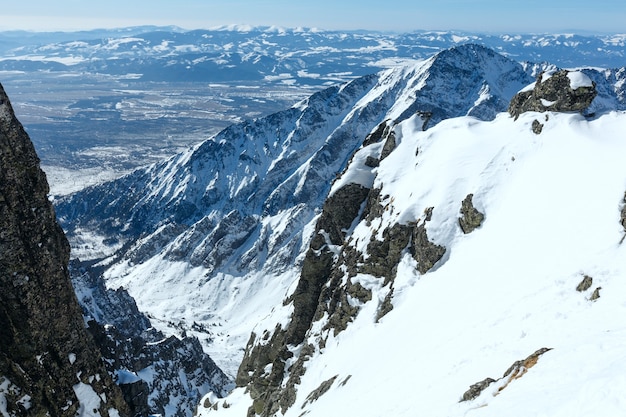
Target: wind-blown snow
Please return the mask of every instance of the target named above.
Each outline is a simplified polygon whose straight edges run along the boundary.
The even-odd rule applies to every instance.
[[[412,257],[407,253],[398,266],[393,299],[394,309],[377,324],[375,320],[379,295],[376,291],[349,328],[335,337],[330,331],[324,349],[307,362],[294,406],[287,410],[286,417],[343,415],[360,416],[549,416],[564,417],[598,415],[619,417],[626,409],[626,364],[623,359],[626,346],[626,330],[623,319],[626,315],[626,245],[620,243],[625,233],[618,221],[626,187],[626,169],[622,160],[626,150],[626,113],[613,111],[590,121],[577,114],[525,113],[516,121],[503,113],[490,123],[466,117],[447,120],[423,133],[418,128],[420,124],[411,118],[396,127],[400,145],[376,168],[375,186],[392,201],[380,220],[355,226],[350,243],[368,241],[374,230],[420,218],[425,208],[435,207],[427,229],[431,240],[447,248],[446,256],[432,271],[420,276]],[[458,402],[470,385],[489,377],[497,379],[515,362],[543,347],[550,348],[527,373],[500,392],[489,388],[473,401]],[[217,405],[218,412],[201,409],[201,416],[244,416],[252,401],[241,387]],[[475,206],[486,215],[482,227],[464,236],[457,224],[461,202],[471,192]],[[329,391],[316,401],[305,401],[310,392],[337,375]],[[585,274],[593,277],[593,286],[583,293],[574,290]],[[539,117],[545,127],[539,136],[531,132],[531,123]],[[600,299],[590,301],[591,292],[601,286]],[[368,283],[371,277],[358,275],[355,279]]]
[[[583,73],[579,71],[574,71],[567,74],[570,81],[570,87],[575,90],[581,87],[592,87],[593,85],[592,80],[588,76]]]

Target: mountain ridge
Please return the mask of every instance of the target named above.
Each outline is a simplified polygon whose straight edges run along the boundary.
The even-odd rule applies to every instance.
[[[252,327],[267,314],[283,314],[282,301],[296,289],[298,269],[306,262],[306,251],[329,190],[336,193],[333,183],[342,185],[340,172],[348,165],[361,167],[351,175],[373,181],[372,171],[385,162],[379,152],[402,145],[402,129],[412,132],[429,127],[428,132],[456,116],[474,115],[468,125],[481,125],[477,119],[498,119],[499,112],[505,111],[511,96],[533,80],[523,66],[479,45],[465,45],[443,52],[424,62],[380,72],[316,94],[282,113],[235,125],[194,148],[164,162],[136,171],[117,181],[92,188],[58,201],[58,212],[72,239],[76,256],[100,247],[80,247],[90,243],[83,236],[106,245],[97,257],[108,286],[125,286],[136,299],[140,308],[154,316],[154,325],[168,333],[176,333],[165,320],[177,321],[185,331],[194,334],[189,323],[196,320],[203,324],[228,327],[229,334],[211,333],[212,342],[204,345],[213,358],[233,377]],[[424,207],[406,214],[406,221],[415,222],[415,231],[381,229],[383,243],[391,236],[410,236],[411,240],[424,242],[426,251],[417,255],[423,264],[432,263],[422,273],[451,256],[447,250],[436,259],[429,252],[440,253],[438,241],[444,233],[444,241],[455,232],[448,227],[443,233],[430,225],[442,222],[437,209],[429,211]],[[329,301],[329,315],[342,326],[349,324],[356,305],[367,304],[367,293],[376,286],[374,281],[363,279],[348,286],[350,291],[325,294]],[[623,72],[586,70],[601,89],[602,102],[593,107],[599,113],[623,107]],[[363,203],[372,212],[371,222],[386,211],[386,197],[382,193]],[[393,294],[387,283],[374,313],[382,319],[391,309]],[[341,234],[353,231],[353,224],[331,219]],[[257,337],[271,337],[276,323],[255,330]],[[399,257],[403,248],[387,248],[379,246],[381,260],[389,250]],[[373,143],[366,153],[354,153],[369,141]],[[480,194],[475,194],[474,203],[482,211]],[[289,321],[283,317],[278,325],[286,330]],[[303,140],[310,148],[307,154],[298,154],[305,148]],[[339,251],[339,240],[330,242]],[[459,205],[473,189],[459,198]],[[303,360],[315,351],[300,355]],[[422,154],[423,148],[409,152]],[[297,398],[292,394],[285,404]],[[297,374],[290,386],[297,385]]]
[[[607,415],[618,415],[624,404],[614,384],[621,386],[620,370],[612,369],[626,341],[615,312],[623,309],[624,246],[620,242],[626,230],[620,222],[626,176],[618,156],[625,145],[620,132],[626,121],[624,110],[587,118],[574,112],[525,112],[516,120],[504,113],[492,121],[479,121],[468,116],[448,119],[424,132],[419,115],[393,126],[396,147],[373,170],[370,195],[380,204],[371,217],[356,192],[348,192],[357,217],[336,224],[352,224],[333,233],[333,222],[320,217],[297,287],[291,287],[285,302],[252,332],[238,378],[238,388],[223,401],[207,396],[210,405],[200,409],[200,416],[285,415],[414,415],[421,412],[453,416],[472,413],[483,416],[512,415],[585,415],[590,409],[601,409]],[[365,143],[342,175],[359,179],[365,154],[381,154],[376,142]],[[303,280],[323,289],[314,299],[314,315],[298,313],[298,296],[310,292]],[[482,214],[475,229],[467,230],[458,222],[469,205]],[[445,247],[424,269],[415,246]],[[330,197],[323,210],[333,216],[347,212]],[[333,197],[356,183],[348,181],[335,183]],[[308,322],[297,339],[290,336],[301,320]],[[531,127],[538,118],[546,125],[539,134]],[[384,259],[392,259],[390,271],[384,268]],[[483,377],[505,373],[499,380]],[[321,258],[329,256],[330,269]],[[593,381],[591,392],[584,381]]]

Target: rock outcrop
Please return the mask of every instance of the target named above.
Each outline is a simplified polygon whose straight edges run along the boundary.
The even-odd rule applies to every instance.
[[[624,229],[625,233],[626,231],[626,191],[622,200],[622,207],[620,215],[620,223]]]
[[[359,276],[366,274],[388,289],[387,296],[379,301],[376,317],[377,321],[393,309],[392,299],[394,279],[403,253],[410,253],[415,261],[418,273],[425,274],[445,256],[446,248],[429,240],[426,225],[432,219],[433,207],[426,208],[422,218],[404,224],[396,223],[384,229],[379,236],[372,235],[364,250],[359,248],[351,235],[354,226],[362,221],[369,223],[379,220],[381,214],[389,208],[388,196],[380,196],[381,190],[346,180],[347,184],[337,185],[325,202],[304,260],[296,289],[284,304],[293,306],[293,312],[286,327],[277,326],[273,332],[265,331],[262,335],[252,334],[237,376],[236,385],[247,388],[253,401],[248,415],[272,416],[280,411],[284,412],[294,404],[301,378],[305,374],[307,360],[324,347],[329,334],[336,335],[345,330],[355,318],[364,304],[372,300],[371,283],[361,282]],[[350,177],[351,171],[358,170],[364,177],[368,168],[372,170],[379,164],[368,164],[367,161],[382,161],[397,147],[392,122],[384,121],[367,136],[362,147],[354,154],[342,176]],[[325,392],[335,379],[324,382],[306,401],[310,401]],[[315,322],[321,331],[312,330]]]
[[[539,357],[553,349],[549,348],[541,348],[522,360],[515,361],[505,372],[502,377],[496,380],[489,377],[476,383],[471,385],[469,389],[462,395],[460,402],[469,401],[473,400],[480,396],[484,390],[485,390],[493,384],[496,384],[495,388],[492,392],[494,397],[497,395],[503,390],[514,380],[522,377],[531,368],[537,364]]]
[[[598,93],[596,89],[596,83],[586,75],[577,71],[560,70],[552,72],[543,72],[538,75],[535,82],[515,95],[509,105],[508,112],[516,119],[523,113],[528,111],[543,112],[547,111],[570,112],[583,111],[589,107]]]
[[[0,390],[0,402],[3,416],[67,416],[88,415],[113,416],[128,415],[128,408],[119,389],[113,382],[106,370],[93,340],[86,330],[81,311],[71,284],[68,269],[69,245],[62,230],[56,221],[54,209],[47,196],[49,188],[34,148],[27,134],[14,114],[6,93],[0,85],[0,385],[9,388]]]
[[[198,337],[186,336],[180,338],[173,336],[167,337],[161,332],[153,328],[149,319],[139,311],[134,300],[123,288],[107,289],[102,278],[89,272],[75,259],[70,264],[72,281],[90,331],[105,360],[105,366],[121,389],[134,416],[160,415],[167,417],[191,417],[194,409],[203,395],[210,391],[221,397],[231,389],[232,382],[203,350]],[[210,330],[198,325],[193,329],[210,337]]]
[[[464,234],[472,233],[476,228],[480,227],[484,219],[484,214],[479,211],[474,207],[473,202],[473,194],[468,194],[462,202],[460,212],[462,216],[459,220],[459,224]]]

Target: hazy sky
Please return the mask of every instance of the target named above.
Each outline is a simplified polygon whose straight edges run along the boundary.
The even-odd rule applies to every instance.
[[[42,30],[68,30],[94,28],[109,28],[147,24],[176,25],[187,29],[204,28],[232,24],[261,25],[274,25],[286,27],[314,27],[322,29],[366,29],[400,31],[451,29],[488,32],[544,32],[585,31],[626,33],[626,0],[377,0],[110,0],[16,0],[0,5],[0,30],[13,29]]]

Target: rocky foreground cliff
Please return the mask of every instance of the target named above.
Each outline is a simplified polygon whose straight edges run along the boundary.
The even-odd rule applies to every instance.
[[[105,369],[102,358],[91,337],[86,330],[81,311],[71,284],[68,269],[70,247],[61,228],[57,223],[54,210],[48,198],[48,185],[31,141],[14,114],[7,95],[0,85],[0,413],[5,417],[28,416],[92,416],[115,417],[129,415],[129,410],[119,390]]]

